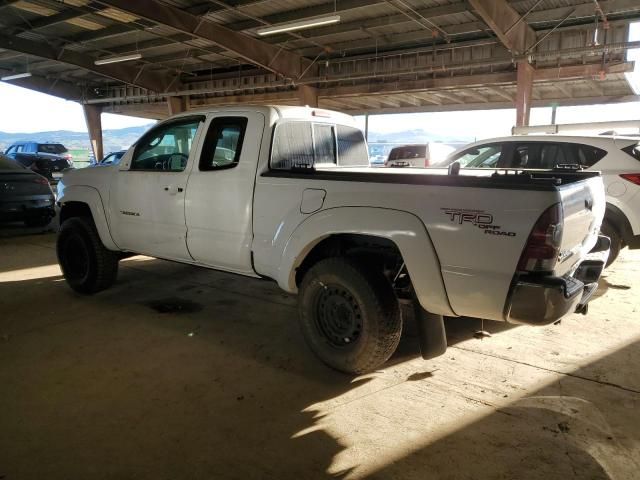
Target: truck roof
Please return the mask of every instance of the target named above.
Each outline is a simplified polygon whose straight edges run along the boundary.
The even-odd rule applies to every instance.
[[[191,110],[176,115],[170,118],[193,115],[195,113],[200,113],[204,114],[218,112],[251,111],[260,112],[267,116],[274,114],[281,118],[292,119],[296,119],[315,120],[325,122],[333,121],[337,123],[349,125],[355,125],[355,121],[351,115],[331,110],[320,108],[305,106],[266,105],[262,106],[252,105],[239,105],[237,106],[229,106],[213,107],[207,106]]]

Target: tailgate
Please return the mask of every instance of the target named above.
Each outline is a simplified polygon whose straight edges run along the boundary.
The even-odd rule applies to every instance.
[[[555,269],[555,274],[562,275],[571,271],[578,263],[584,259],[596,243],[601,223],[604,216],[606,204],[604,187],[601,176],[593,177],[559,187],[564,217],[562,238],[559,256]]]

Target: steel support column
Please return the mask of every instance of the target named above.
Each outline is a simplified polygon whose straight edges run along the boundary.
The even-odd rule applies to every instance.
[[[529,124],[532,95],[533,81],[535,70],[527,61],[520,61],[517,66],[517,83],[516,106],[516,126],[528,126]]]
[[[91,146],[96,162],[100,161],[103,157],[103,143],[101,117],[102,107],[95,105],[89,105],[85,104],[83,107],[86,124],[88,129]]]

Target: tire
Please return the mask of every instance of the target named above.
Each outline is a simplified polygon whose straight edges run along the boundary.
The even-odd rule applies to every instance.
[[[402,330],[402,322],[399,304],[390,284],[381,272],[366,269],[360,263],[344,258],[329,258],[318,262],[303,277],[298,296],[299,319],[304,338],[311,349],[324,363],[337,370],[352,374],[362,374],[373,370],[385,363],[397,349]]]
[[[108,288],[114,283],[117,277],[119,253],[111,251],[105,248],[100,239],[93,221],[88,217],[73,217],[63,222],[58,235],[56,247],[59,265],[67,282],[72,289],[81,294],[92,294]]]
[[[604,221],[601,227],[601,233],[606,236],[610,238],[611,242],[610,251],[609,256],[605,268],[610,266],[617,258],[620,252],[623,247],[623,243],[620,235],[617,230],[608,221]]]

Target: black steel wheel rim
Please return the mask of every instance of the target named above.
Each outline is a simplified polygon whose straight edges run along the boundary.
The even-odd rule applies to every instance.
[[[89,252],[85,241],[78,235],[72,235],[64,242],[63,253],[65,272],[66,276],[71,279],[78,280],[84,279],[88,272],[89,264]]]
[[[361,336],[363,325],[362,312],[358,303],[352,294],[346,289],[339,285],[322,285],[320,291],[316,297],[315,308],[315,322],[318,331],[330,346],[337,348],[346,348],[354,345]]]

